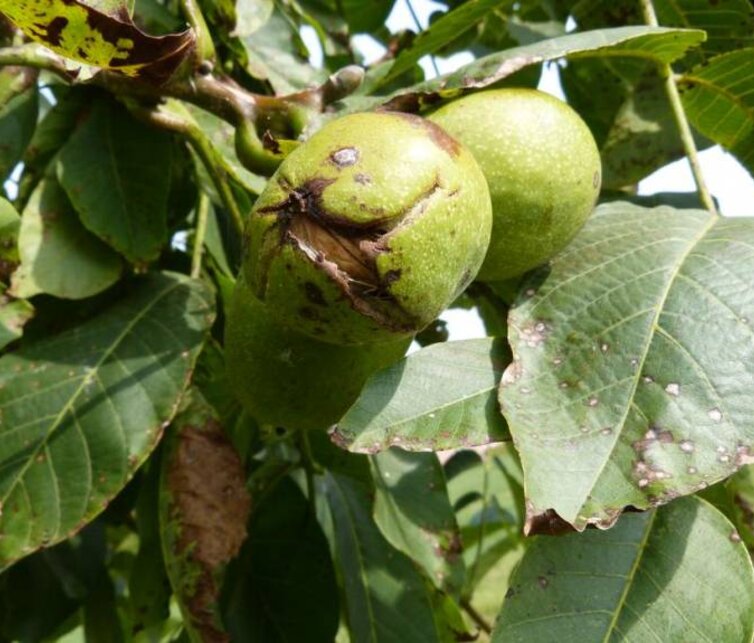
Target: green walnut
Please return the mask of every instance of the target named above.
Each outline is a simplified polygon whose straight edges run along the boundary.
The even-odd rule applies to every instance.
[[[260,423],[293,430],[307,430],[326,429],[340,419],[357,398],[368,377],[374,372],[396,361],[405,354],[412,338],[402,338],[388,343],[359,346],[339,346],[318,341],[289,329],[268,314],[265,307],[240,280],[234,291],[226,322],[225,335],[226,366],[230,383],[245,409]]]
[[[337,344],[363,344],[409,337],[429,324],[474,279],[486,253],[492,226],[491,203],[484,176],[470,153],[435,124],[416,116],[387,112],[352,114],[330,122],[284,160],[257,201],[247,224],[243,273],[254,294],[280,322],[311,337]]]
[[[537,90],[516,88],[478,92],[445,105],[432,114],[430,119],[460,141],[472,152],[487,178],[493,206],[493,231],[488,253],[477,279],[485,281],[504,280],[518,275],[545,262],[564,248],[583,225],[593,209],[600,190],[601,168],[599,152],[589,129],[576,112],[562,101]]]

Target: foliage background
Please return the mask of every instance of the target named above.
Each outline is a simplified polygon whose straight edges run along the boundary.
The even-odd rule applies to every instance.
[[[639,3],[560,0],[441,2],[420,36],[386,22],[393,2],[202,0],[206,32],[192,2],[140,0],[128,6],[147,32],[176,34],[158,43],[142,34],[125,70],[110,50],[66,50],[65,39],[47,38],[56,55],[5,29],[0,52],[0,171],[9,201],[1,200],[0,417],[0,637],[4,640],[420,641],[487,640],[679,640],[749,641],[754,631],[753,510],[754,320],[754,233],[749,200],[732,197],[742,219],[728,220],[704,209],[704,193],[653,190],[647,176],[692,150],[682,143],[661,81],[672,63],[683,111],[701,148],[722,144],[749,174],[754,166],[753,13],[749,0],[653,2],[663,28],[646,26]],[[558,62],[565,96],[589,123],[601,148],[606,173],[601,206],[567,251],[517,283],[475,284],[453,307],[480,319],[485,331],[470,341],[449,342],[442,322],[420,335],[415,354],[373,377],[331,436],[257,425],[230,394],[223,367],[223,315],[240,258],[240,224],[279,157],[255,138],[275,142],[284,152],[335,114],[384,107],[426,113],[437,103],[491,85],[537,85],[544,65]],[[363,60],[349,39],[364,43],[368,32],[392,53],[369,68],[361,86],[343,66]],[[460,51],[469,64],[438,80],[416,62]],[[132,28],[119,0],[71,3]],[[0,8],[38,38],[45,38],[12,0],[0,0]],[[314,32],[326,70],[305,64]],[[62,60],[82,53],[110,71],[102,72]],[[230,86],[226,73],[238,82],[237,103],[215,100]],[[186,17],[199,37],[195,50],[182,33]],[[186,55],[189,65],[168,81],[165,71]],[[464,447],[493,443],[480,454]]]

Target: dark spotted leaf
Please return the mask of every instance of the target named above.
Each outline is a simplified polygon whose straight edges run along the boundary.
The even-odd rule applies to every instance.
[[[48,178],[39,183],[23,213],[18,242],[20,259],[20,266],[13,275],[12,291],[15,296],[28,297],[41,293],[45,293],[68,299],[83,299],[103,291],[118,280],[122,271],[122,260],[113,250],[84,228],[72,207],[65,193],[54,178]]]
[[[388,109],[413,110],[436,103],[439,99],[452,98],[464,92],[487,87],[528,66],[565,57],[573,58],[608,57],[635,58],[644,61],[649,60],[668,63],[681,57],[689,49],[698,45],[705,37],[704,32],[696,30],[684,30],[642,26],[633,26],[597,30],[557,37],[502,51],[480,58],[456,71],[398,91],[386,97],[355,97],[344,100],[343,105],[347,110],[361,111],[382,106]]]
[[[223,573],[227,564],[237,555],[246,537],[246,528],[251,506],[245,483],[245,473],[239,456],[219,423],[216,412],[194,388],[187,397],[187,405],[175,419],[164,448],[160,489],[160,524],[165,562],[172,588],[178,600],[191,641],[230,641],[219,616],[219,598]]]
[[[96,102],[91,112],[69,139],[58,157],[57,171],[60,182],[78,213],[84,226],[133,262],[146,262],[156,259],[167,240],[167,211],[170,188],[172,153],[172,136],[136,120],[121,106],[114,102],[101,100]]]
[[[465,573],[460,532],[449,499],[443,469],[435,453],[411,453],[395,448],[373,456],[370,460],[376,491],[374,510],[374,519],[382,532],[392,545],[421,565],[431,579],[439,588],[455,594],[459,593],[463,584]]]
[[[0,11],[18,26],[28,36],[67,58],[99,68],[113,70],[128,76],[142,77],[159,82],[167,80],[179,65],[193,50],[195,39],[192,31],[158,37],[149,36],[135,26],[122,2],[114,0],[0,0]]]
[[[617,201],[600,207],[565,252],[555,258],[551,267],[537,272],[522,286],[522,294],[508,318],[514,361],[502,378],[500,400],[523,464],[527,496],[527,529],[551,528],[559,519],[582,531],[587,525],[611,526],[625,506],[647,508],[696,491],[735,472],[742,465],[754,461],[754,291],[750,286],[754,263],[754,219],[723,219],[700,210],[648,209]]]
[[[681,76],[680,81],[684,108],[690,121],[699,132],[728,149],[754,176],[754,47],[719,55]]]
[[[0,358],[0,500],[3,510],[0,520],[0,569],[39,548],[68,538],[102,511],[152,451],[176,409],[214,316],[211,294],[200,283],[176,274],[154,273],[136,281],[118,302],[89,320],[62,333],[30,343]]]
[[[645,513],[624,514],[615,527],[608,531],[593,530],[557,538],[540,536],[530,545],[513,577],[492,638],[493,643],[541,641],[575,642],[582,641],[750,641],[754,630],[754,571],[747,552],[729,521],[712,506],[699,498],[688,497],[662,508]]]
[[[361,395],[334,430],[332,438],[337,444],[354,452],[378,452],[395,445],[410,451],[435,450],[484,444],[508,439],[507,427],[500,414],[496,399],[496,390],[503,370],[509,362],[509,350],[504,340],[488,338],[435,344],[410,355],[394,365],[375,374],[368,381]]]

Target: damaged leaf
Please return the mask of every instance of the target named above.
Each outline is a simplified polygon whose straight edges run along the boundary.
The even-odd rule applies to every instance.
[[[237,555],[246,537],[246,526],[250,511],[250,498],[245,485],[245,472],[238,454],[219,423],[215,412],[204,400],[196,389],[191,389],[187,408],[176,417],[164,454],[160,496],[160,518],[164,555],[169,578],[182,610],[190,640],[204,643],[231,641],[220,621],[218,603],[222,577],[226,564]]]
[[[466,91],[487,87],[528,66],[565,57],[573,58],[594,57],[624,57],[668,63],[684,55],[686,51],[704,40],[705,32],[697,30],[685,30],[643,26],[629,26],[571,34],[497,52],[481,58],[453,72],[401,90],[384,97],[356,97],[344,100],[343,104],[350,111],[360,111],[379,107],[390,110],[417,111],[423,107],[432,105],[443,99],[455,97]]]
[[[129,286],[119,301],[91,319],[59,334],[23,345],[16,351],[0,358],[0,537],[0,569],[40,548],[70,537],[100,513],[124,486],[153,449],[177,407],[214,314],[211,295],[202,284],[174,273],[152,273]]]
[[[159,82],[167,80],[186,57],[192,52],[195,41],[193,30],[157,37],[149,36],[136,27],[123,3],[103,0],[85,2],[81,0],[0,0],[0,12],[12,21],[29,37],[43,44],[62,56],[88,65],[118,72],[127,76],[140,77]]]
[[[30,303],[23,299],[17,299],[10,297],[6,294],[6,287],[0,282],[0,349],[22,336],[24,325],[34,316],[34,309]]]
[[[700,210],[648,209],[616,201],[600,207],[564,253],[554,258],[551,267],[534,273],[524,286],[509,319],[514,361],[502,377],[500,401],[522,460],[527,496],[527,530],[536,531],[543,518],[549,526],[564,521],[582,531],[589,523],[608,528],[626,506],[648,508],[696,491],[726,477],[754,459],[754,295],[750,284],[754,263],[754,218],[722,219]]]
[[[507,427],[500,413],[496,399],[496,392],[502,372],[510,360],[509,350],[504,339],[485,338],[436,344],[428,347],[375,374],[367,383],[360,397],[337,426],[331,437],[339,446],[355,452],[376,453],[394,445],[410,451],[434,450],[479,445],[509,439]]]
[[[624,514],[615,527],[607,532],[594,530],[557,538],[540,536],[530,545],[513,577],[492,637],[493,643],[508,643],[554,640],[554,631],[558,641],[627,641],[641,643],[648,641],[750,641],[754,630],[754,571],[746,550],[729,521],[711,505],[697,497],[688,497],[652,512]]]

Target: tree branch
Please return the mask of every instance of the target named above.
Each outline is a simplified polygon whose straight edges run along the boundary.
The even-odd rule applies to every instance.
[[[237,233],[241,235],[244,229],[244,220],[228,182],[228,174],[225,169],[226,164],[222,156],[200,128],[188,118],[182,118],[178,115],[158,108],[149,109],[141,107],[129,106],[133,114],[140,119],[157,127],[178,133],[187,139],[207,170],[224,205],[233,220]]]

